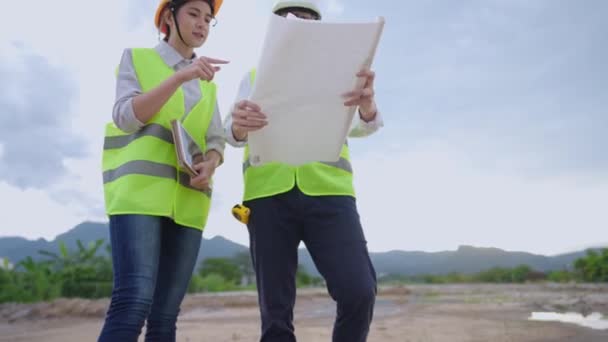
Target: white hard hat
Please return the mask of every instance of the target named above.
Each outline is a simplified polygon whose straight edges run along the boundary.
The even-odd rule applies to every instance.
[[[313,0],[278,0],[275,4],[272,11],[276,13],[281,10],[287,8],[293,8],[295,7],[300,8],[304,8],[312,11],[318,15],[319,19],[322,17],[321,11],[317,1]]]

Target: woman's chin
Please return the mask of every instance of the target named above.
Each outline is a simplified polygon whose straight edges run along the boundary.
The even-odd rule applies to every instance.
[[[194,38],[191,40],[192,44],[191,45],[197,48],[201,47],[206,41],[206,37],[201,37],[203,38]]]

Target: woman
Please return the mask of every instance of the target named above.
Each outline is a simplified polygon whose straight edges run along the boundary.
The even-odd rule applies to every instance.
[[[111,303],[98,341],[136,341],[146,320],[146,341],[175,341],[177,316],[197,259],[202,233],[209,212],[211,179],[216,168],[221,164],[224,147],[221,119],[217,106],[215,85],[210,82],[220,68],[214,65],[228,62],[203,57],[197,58],[193,51],[204,44],[223,0],[162,0],[155,15],[155,25],[166,37],[153,49],[125,49],[118,69],[117,92],[112,122],[106,128],[103,158],[103,173],[106,210],[109,216],[114,276],[114,286]],[[191,150],[196,174],[190,176],[178,167],[171,131],[171,120],[179,120],[198,146]]]

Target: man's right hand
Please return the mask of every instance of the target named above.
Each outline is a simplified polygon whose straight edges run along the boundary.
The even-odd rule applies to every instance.
[[[238,141],[244,141],[247,139],[248,133],[259,130],[268,124],[266,115],[262,112],[260,107],[251,101],[243,100],[235,104],[232,114],[232,131],[234,138]]]

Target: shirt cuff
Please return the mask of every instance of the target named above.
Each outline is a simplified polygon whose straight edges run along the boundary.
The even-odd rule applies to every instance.
[[[117,127],[127,133],[134,133],[146,125],[140,121],[135,115],[133,105],[133,98],[129,98],[123,105],[122,108],[123,110],[122,115],[119,115],[118,120]]]
[[[224,159],[224,151],[225,147],[223,144],[219,143],[215,143],[211,142],[212,143],[208,143],[205,153],[209,152],[209,151],[213,150],[220,154],[221,159],[220,160],[220,165],[223,163]]]
[[[225,134],[226,140],[228,143],[234,147],[244,147],[248,144],[246,139],[242,141],[236,140],[236,139],[233,134],[232,131],[231,125],[228,125],[225,129]]]
[[[359,119],[359,124],[362,129],[366,131],[374,131],[378,129],[379,128],[384,126],[384,123],[383,118],[380,111],[377,111],[375,117],[371,121],[367,122],[361,118],[361,115],[359,110],[357,110],[357,114]]]

